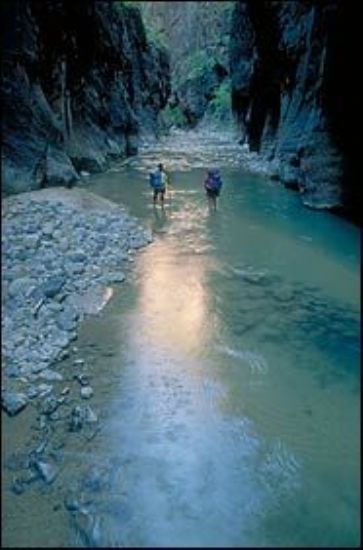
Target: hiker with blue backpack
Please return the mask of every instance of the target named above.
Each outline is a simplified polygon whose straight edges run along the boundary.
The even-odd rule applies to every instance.
[[[153,190],[153,202],[155,206],[159,195],[160,197],[160,202],[163,207],[164,202],[164,198],[166,190],[168,183],[168,177],[166,173],[162,164],[158,164],[158,168],[154,173],[150,173],[149,182]]]
[[[221,177],[218,169],[211,169],[207,171],[207,177],[204,182],[204,186],[208,200],[209,206],[213,205],[214,209],[216,209],[217,197],[219,196],[222,185]]]

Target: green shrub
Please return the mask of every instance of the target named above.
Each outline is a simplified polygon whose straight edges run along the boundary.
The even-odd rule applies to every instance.
[[[186,119],[179,106],[177,105],[173,107],[168,104],[162,112],[162,117],[166,126],[172,126],[183,127],[186,123]]]
[[[213,56],[208,55],[205,51],[198,50],[192,53],[187,59],[183,61],[182,67],[176,72],[175,86],[178,87],[184,82],[197,78],[201,76],[206,72],[212,70],[212,69],[216,62]]]
[[[118,1],[114,1],[113,4],[116,8],[117,10],[121,11],[125,9],[132,8],[132,9],[135,8],[139,10],[140,10],[139,2],[135,1],[131,1],[117,0]]]
[[[209,105],[209,109],[215,119],[222,120],[228,117],[231,111],[231,89],[230,82],[225,80],[219,87],[216,92],[214,98],[210,101]]]
[[[167,48],[163,31],[157,29],[153,27],[144,25],[145,26],[147,41],[155,46],[160,49],[167,50]]]

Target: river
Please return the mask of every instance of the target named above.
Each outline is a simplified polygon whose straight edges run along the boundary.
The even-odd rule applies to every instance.
[[[297,195],[274,182],[238,169],[234,150],[213,146],[197,151],[186,139],[176,153],[162,146],[147,148],[123,166],[114,166],[108,173],[90,177],[86,189],[123,204],[153,232],[154,242],[139,253],[127,282],[121,285],[100,315],[83,322],[77,346],[92,370],[95,393],[91,403],[102,415],[102,429],[82,448],[72,443],[65,454],[66,466],[47,494],[22,495],[29,517],[27,544],[117,546],[297,547],[308,546],[359,546],[360,536],[360,324],[359,229],[342,219],[303,207]],[[147,180],[148,170],[162,160],[171,173],[172,187],[163,208],[153,206]],[[46,502],[72,487],[84,503],[84,517],[72,523],[71,513],[56,508],[51,520],[44,525]],[[218,161],[225,182],[216,212],[209,209],[201,185],[207,164]],[[231,152],[224,167],[221,153]],[[28,512],[33,503],[37,503],[38,511]]]

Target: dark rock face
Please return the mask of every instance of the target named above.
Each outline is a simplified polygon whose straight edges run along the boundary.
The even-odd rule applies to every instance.
[[[78,172],[83,169],[92,172],[103,170],[109,158],[137,153],[137,137],[140,131],[155,131],[157,114],[166,104],[170,91],[169,63],[165,53],[153,45],[147,43],[139,10],[118,3],[93,1],[83,2],[13,0],[2,2],[3,68],[2,96],[3,112],[3,188],[4,193],[19,192],[54,185],[70,185],[79,178]]]
[[[357,13],[352,4],[337,0],[318,3],[300,0],[291,2],[262,0],[257,1],[236,2],[232,26],[230,49],[230,67],[232,86],[232,106],[243,133],[242,139],[247,142],[251,150],[259,153],[262,161],[268,164],[271,175],[279,179],[288,187],[298,189],[305,204],[315,208],[328,208],[340,210],[354,218],[358,211],[358,189],[354,177],[353,164],[357,151],[350,136],[349,121],[354,115],[350,70],[348,61],[354,51],[354,23]]]

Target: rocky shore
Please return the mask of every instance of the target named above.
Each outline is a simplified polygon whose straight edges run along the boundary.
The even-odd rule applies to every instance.
[[[77,327],[86,315],[97,313],[112,295],[113,286],[123,282],[134,251],[150,242],[153,238],[123,208],[83,190],[70,190],[59,188],[26,193],[3,200],[2,207],[2,334],[2,408],[12,417],[25,409],[31,401],[35,403],[45,420],[57,415],[57,408],[65,401],[69,388],[61,388],[59,397],[54,394],[54,384],[62,382],[63,376],[57,370],[57,363],[69,356],[72,342],[77,339]],[[84,375],[77,373],[84,361],[80,358],[75,360],[75,373],[80,385],[80,401],[92,397],[93,390]],[[86,417],[91,420],[95,418],[91,410],[74,407],[69,418],[70,429],[77,428]]]

